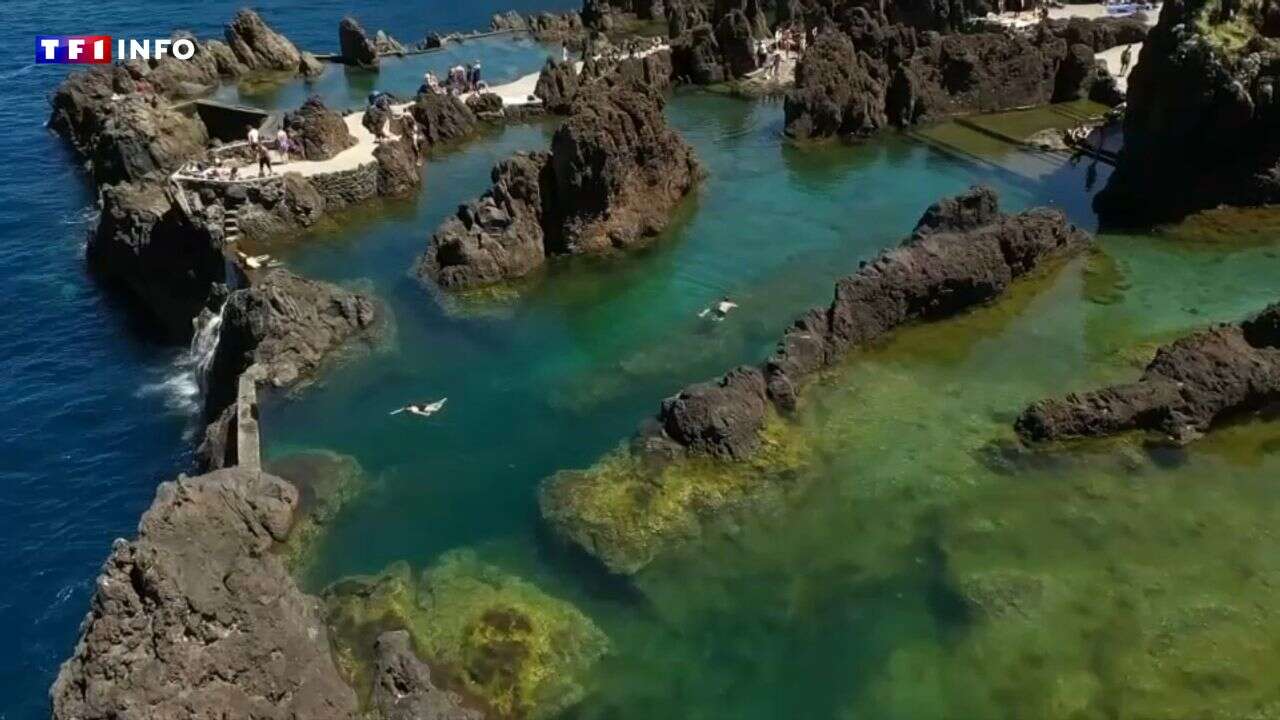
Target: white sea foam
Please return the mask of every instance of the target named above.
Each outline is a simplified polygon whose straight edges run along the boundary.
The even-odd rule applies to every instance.
[[[190,417],[193,421],[186,434],[192,437],[198,428],[194,421],[198,419],[205,388],[206,378],[214,356],[220,334],[222,315],[221,311],[217,314],[205,313],[196,319],[192,341],[188,350],[178,356],[173,365],[161,379],[141,386],[136,393],[140,397],[161,397],[166,408],[172,412]]]
[[[34,64],[29,64],[15,70],[0,74],[0,80],[7,80],[21,76],[26,74],[38,66]]]

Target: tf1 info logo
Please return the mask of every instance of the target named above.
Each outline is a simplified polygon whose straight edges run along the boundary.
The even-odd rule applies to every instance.
[[[196,50],[194,42],[188,38],[132,39],[118,39],[113,43],[112,36],[100,35],[40,35],[35,38],[35,63],[40,64],[108,64],[115,60],[156,60],[170,55],[180,60],[190,60],[194,55]]]

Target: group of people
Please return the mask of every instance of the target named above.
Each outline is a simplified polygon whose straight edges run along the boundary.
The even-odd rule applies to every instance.
[[[253,157],[257,161],[260,177],[275,175],[268,141],[263,140],[259,128],[251,127],[247,134],[248,145]],[[274,146],[280,155],[280,163],[287,163],[290,157],[289,153],[302,150],[289,135],[286,129],[282,127],[276,133]]]
[[[424,75],[423,82],[419,89],[419,94],[445,94],[460,95],[472,92],[479,92],[487,87],[482,78],[482,66],[478,60],[468,65],[456,65],[449,69],[443,84],[433,72],[428,72]]]
[[[778,28],[772,39],[756,40],[757,65],[763,69],[766,79],[782,80],[782,66],[785,59],[798,59],[806,49],[808,40],[806,33],[799,27],[792,25]]]

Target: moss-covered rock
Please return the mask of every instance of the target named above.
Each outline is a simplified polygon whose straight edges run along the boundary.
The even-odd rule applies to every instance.
[[[350,579],[334,585],[325,594],[328,621],[334,633],[337,654],[356,686],[367,693],[373,644],[386,630],[409,630],[416,652],[436,670],[441,682],[497,718],[541,718],[555,716],[585,697],[584,675],[609,649],[608,639],[589,618],[568,602],[549,596],[530,583],[480,561],[471,551],[454,551],[416,578],[407,563],[396,563],[378,577]]]
[[[625,446],[612,451],[588,470],[560,472],[544,483],[539,498],[542,516],[558,534],[597,558],[615,573],[632,574],[641,570],[665,550],[699,536],[705,519],[795,484],[810,461],[810,449],[803,434],[771,410],[760,433],[760,450],[742,462],[727,461],[705,456],[681,456],[660,465],[650,463]]]

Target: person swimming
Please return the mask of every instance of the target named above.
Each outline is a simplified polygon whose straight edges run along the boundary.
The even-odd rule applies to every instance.
[[[699,317],[705,318],[710,316],[712,320],[718,322],[724,320],[730,312],[740,307],[735,303],[726,294],[719,302],[712,306],[705,309],[699,313]]]
[[[428,418],[441,411],[447,403],[448,398],[443,398],[435,402],[422,404],[411,404],[391,412],[390,415],[396,415],[404,413],[408,413]]]

